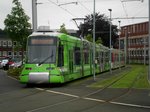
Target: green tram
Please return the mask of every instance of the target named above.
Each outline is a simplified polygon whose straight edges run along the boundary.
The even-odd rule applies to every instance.
[[[25,64],[23,65],[23,69],[20,76],[20,82],[23,83],[27,84],[32,83],[38,84],[39,83],[64,83],[70,81],[87,76],[92,75],[93,69],[92,62],[93,44],[87,40],[78,38],[64,34],[56,32],[35,32],[28,37],[27,46],[27,54]],[[109,48],[108,48],[100,44],[95,46],[96,50],[95,56],[95,67],[96,73],[105,72],[103,71],[108,71],[110,67],[109,60]],[[113,48],[112,53],[112,68],[116,68],[120,66],[119,64],[118,53],[121,52]],[[124,65],[124,55],[122,51],[121,54],[121,65]]]

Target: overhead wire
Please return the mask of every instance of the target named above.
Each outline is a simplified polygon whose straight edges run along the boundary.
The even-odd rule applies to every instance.
[[[60,5],[56,3],[51,0],[48,0],[48,1],[57,6],[68,13],[69,14],[74,17],[76,17],[76,16],[66,9],[60,6],[58,6]]]
[[[128,19],[128,14],[124,4],[122,1],[123,0],[120,0],[121,3],[124,11],[125,13],[126,19],[127,17]],[[128,21],[129,24],[129,21],[127,18]]]
[[[84,5],[83,4],[83,3],[78,0],[77,1],[83,8],[84,6],[84,10],[85,8],[88,12],[92,13],[93,12]]]

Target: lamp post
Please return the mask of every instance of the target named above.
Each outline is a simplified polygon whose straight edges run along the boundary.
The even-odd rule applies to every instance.
[[[120,59],[121,61],[120,57],[121,59],[120,54],[120,40],[121,30],[120,25],[121,21],[117,21],[119,22],[119,69],[121,69],[120,65],[121,67],[121,62]]]
[[[95,0],[94,0],[93,7],[93,76],[95,82]]]
[[[112,33],[111,30],[112,25],[111,20],[111,15],[112,9],[108,9],[109,13],[110,11],[110,40],[109,38],[110,42],[109,44],[110,46],[110,74],[112,74],[112,64],[111,64],[112,62],[111,57],[112,59],[112,55],[111,50],[112,50],[111,39],[112,34],[111,33]]]

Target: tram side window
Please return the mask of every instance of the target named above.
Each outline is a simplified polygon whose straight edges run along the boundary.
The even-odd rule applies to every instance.
[[[100,52],[96,51],[95,64],[99,64],[100,62],[99,57],[99,53]]]
[[[81,63],[81,55],[80,48],[79,47],[75,47],[74,52],[75,65],[80,65]]]
[[[58,67],[60,67],[64,66],[64,56],[63,51],[64,53],[64,48],[61,44],[58,49]]]
[[[106,54],[105,58],[106,56],[105,61],[108,62],[109,62],[109,52],[106,52]]]
[[[101,63],[103,63],[103,50],[101,53]]]
[[[86,50],[84,52],[84,62],[85,64],[89,64],[89,52],[90,51]]]

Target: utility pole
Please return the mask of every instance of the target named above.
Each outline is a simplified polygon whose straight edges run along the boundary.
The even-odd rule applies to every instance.
[[[146,47],[147,41],[146,43],[146,38],[144,36],[143,40],[144,48],[144,63],[143,61],[144,65],[146,65]]]
[[[111,18],[112,20],[111,15],[112,9],[108,9],[110,12],[110,40],[109,38],[110,42],[109,44],[110,48],[110,58],[109,56],[110,60],[109,58],[110,64],[110,74],[112,74],[112,58],[111,60],[112,56],[112,44],[111,46],[112,41],[111,43],[112,31],[111,33],[112,27],[111,29],[112,25],[112,24],[111,20],[112,22]]]
[[[148,75],[148,79],[150,84],[150,1],[148,0],[149,4],[149,42],[148,46],[149,44],[148,50],[149,48],[149,64],[148,71],[149,69]]]
[[[32,21],[33,31],[34,33],[37,29],[37,0],[32,0]]]
[[[127,34],[128,36],[127,32],[127,28],[123,29],[125,30],[125,34],[124,43],[124,47],[125,59],[125,66],[127,63]]]
[[[94,0],[93,5],[93,76],[95,82],[95,0]]]
[[[129,32],[127,33],[128,35],[127,39],[129,40],[127,40],[128,44],[127,48],[128,54],[127,52],[128,56],[128,64],[130,64],[130,58],[131,52],[130,54],[131,49],[130,51],[131,47],[130,41],[131,43],[130,38],[130,34],[132,33]]]
[[[117,21],[119,22],[119,69],[121,69],[120,65],[121,67],[121,59],[120,52],[121,54],[120,50],[121,52],[120,45],[120,41],[121,29],[120,25],[121,21]]]

